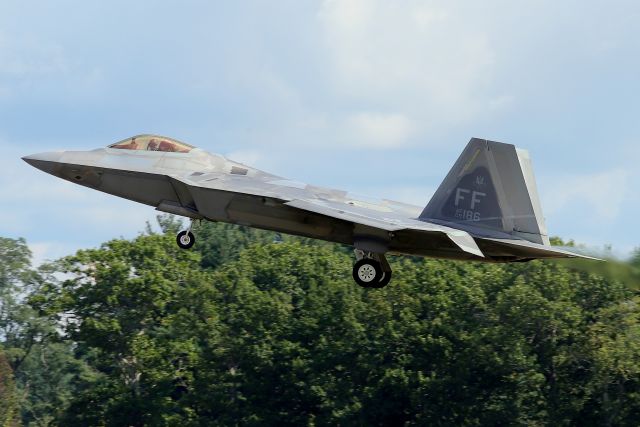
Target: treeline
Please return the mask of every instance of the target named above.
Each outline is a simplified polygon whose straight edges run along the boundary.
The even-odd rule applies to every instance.
[[[53,426],[366,425],[637,425],[640,418],[640,295],[623,283],[547,261],[505,265],[441,261],[406,257],[393,258],[394,279],[385,289],[361,289],[353,283],[350,274],[353,261],[349,248],[222,224],[204,224],[195,231],[199,241],[191,252],[177,249],[174,235],[179,224],[170,217],[159,217],[163,233],[146,232],[133,240],[111,240],[98,249],[84,250],[36,270],[31,267],[29,250],[24,240],[0,239],[0,426]],[[640,269],[640,253],[627,268]]]

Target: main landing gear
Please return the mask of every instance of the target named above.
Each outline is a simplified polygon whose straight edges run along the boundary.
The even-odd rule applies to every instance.
[[[384,255],[375,253],[367,252],[357,249],[354,250],[357,260],[353,268],[353,277],[355,281],[359,286],[367,288],[381,288],[385,286],[390,282],[392,273],[391,269]]]
[[[178,245],[181,249],[190,249],[194,245],[195,241],[195,237],[191,230],[193,224],[192,220],[187,230],[182,231],[177,234],[176,241]]]
[[[356,260],[352,272],[353,278],[358,285],[365,288],[383,288],[390,282],[392,274],[390,266],[384,254],[364,251],[360,249],[354,249]],[[185,230],[179,232],[176,237],[176,241],[179,247],[183,249],[190,249],[195,243],[195,237],[191,230],[194,221],[191,221],[189,227]]]

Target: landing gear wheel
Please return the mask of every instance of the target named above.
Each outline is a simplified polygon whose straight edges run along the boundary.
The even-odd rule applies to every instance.
[[[386,286],[390,281],[391,280],[392,272],[390,271],[383,271],[382,276],[378,282],[370,285],[369,287],[374,288],[382,288]]]
[[[363,258],[355,263],[353,270],[353,277],[356,283],[360,286],[369,288],[377,286],[381,279],[384,279],[381,264],[376,260],[369,258]]]
[[[195,237],[191,231],[184,230],[179,233],[178,234],[176,240],[179,247],[183,249],[189,249],[194,245],[195,241]]]

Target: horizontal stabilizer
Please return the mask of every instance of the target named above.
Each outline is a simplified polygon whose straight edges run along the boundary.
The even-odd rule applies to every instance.
[[[553,246],[549,246],[538,244],[524,240],[520,240],[485,238],[477,238],[483,247],[490,247],[492,252],[499,252],[501,248],[506,252],[510,254],[519,255],[525,258],[547,259],[554,258],[579,258],[602,261],[602,259],[581,254]]]

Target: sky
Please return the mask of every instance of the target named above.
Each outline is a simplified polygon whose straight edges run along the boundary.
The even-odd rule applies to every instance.
[[[446,1],[388,0],[164,1],[28,1],[0,0],[0,237],[26,237],[37,263],[95,246],[112,238],[134,238],[157,213],[150,207],[104,194],[49,176],[19,160],[21,156],[44,151],[94,149],[143,132],[166,135],[290,179],[424,206],[472,136],[505,142],[530,150],[549,233],[596,248],[611,244],[615,253],[622,257],[640,245],[638,188],[640,184],[640,3],[633,1]]]

